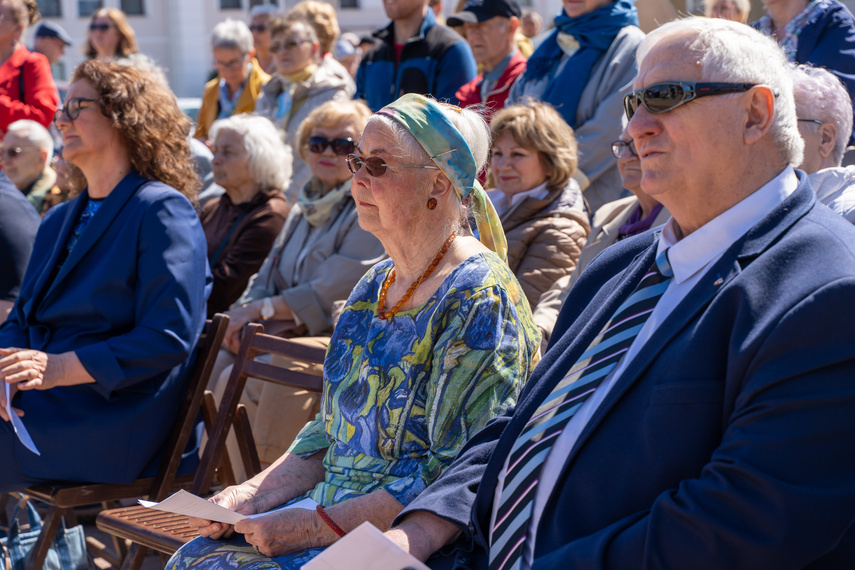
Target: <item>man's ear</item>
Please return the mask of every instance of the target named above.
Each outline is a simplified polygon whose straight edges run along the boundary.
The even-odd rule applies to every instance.
[[[837,136],[837,126],[833,123],[823,123],[818,130],[820,137],[820,145],[818,151],[820,155],[824,158],[831,156],[833,152]]]
[[[509,19],[508,25],[508,29],[511,33],[515,34],[518,28],[519,28],[520,22],[519,18],[515,17],[516,16],[511,16]]]
[[[47,165],[49,161],[49,157],[46,149],[40,147],[39,152],[40,160],[43,166],[43,168]]]
[[[769,130],[773,122],[775,110],[775,97],[770,87],[759,85],[752,88],[748,93],[747,112],[744,130],[744,135],[746,144],[753,144],[762,138]]]

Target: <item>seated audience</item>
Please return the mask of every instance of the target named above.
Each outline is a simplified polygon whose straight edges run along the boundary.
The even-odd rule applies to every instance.
[[[562,12],[554,18],[555,28],[540,45],[528,61],[525,73],[514,83],[506,105],[518,103],[525,97],[532,97],[550,103],[574,130],[579,151],[578,175],[591,213],[595,212],[602,205],[622,197],[619,175],[609,148],[611,142],[619,137],[621,130],[622,97],[629,91],[637,70],[635,52],[644,35],[638,27],[637,11],[631,0],[594,0],[583,2],[572,2],[564,1]]]
[[[504,107],[510,89],[516,79],[525,71],[526,59],[516,47],[515,36],[519,26],[520,9],[516,0],[496,0],[486,3],[481,0],[470,0],[461,12],[455,14],[448,19],[450,24],[462,26],[474,57],[480,68],[479,75],[461,87],[455,95],[461,107],[483,104],[488,122],[493,113]]]
[[[262,70],[268,74],[275,73],[275,66],[272,53],[270,51],[271,37],[269,26],[271,20],[275,18],[277,14],[278,7],[273,4],[254,5],[250,11],[250,21],[249,28],[253,37],[254,55]]]
[[[340,34],[340,29],[335,8],[330,3],[317,0],[302,0],[293,6],[288,12],[287,16],[293,19],[301,19],[307,21],[314,28],[317,35],[321,57],[326,59],[331,57],[336,42]]]
[[[0,273],[0,324],[6,319],[18,295],[39,225],[41,220],[31,205],[5,174],[0,171],[0,265],[3,269]]]
[[[210,131],[214,154],[212,165],[214,181],[226,190],[224,194],[208,202],[201,211],[200,216],[207,243],[207,255],[214,281],[207,308],[209,318],[216,313],[226,311],[245,289],[250,277],[256,273],[267,256],[290,210],[282,191],[288,179],[289,152],[272,123],[263,117],[244,115],[238,115],[216,121]]]
[[[855,455],[850,453],[855,425],[855,342],[855,228],[817,202],[804,174],[789,166],[800,162],[802,151],[786,59],[776,44],[745,25],[720,19],[693,18],[667,23],[650,34],[639,48],[639,74],[627,99],[628,130],[641,158],[643,190],[661,201],[673,216],[660,232],[649,231],[609,247],[589,265],[568,297],[549,348],[516,407],[475,436],[440,478],[407,507],[388,536],[422,560],[457,537],[456,546],[430,561],[432,567],[509,568],[840,569],[854,566]],[[686,87],[697,83],[720,83],[701,94]]]
[[[837,76],[843,83],[851,98],[855,98],[855,18],[849,8],[837,0],[762,0],[768,13],[751,26],[774,38],[784,50],[789,61],[801,64],[809,63],[816,67],[824,67]],[[855,130],[850,135],[850,142],[855,144]]]
[[[437,478],[472,434],[515,401],[537,356],[539,337],[517,284],[504,261],[504,235],[475,176],[487,157],[488,127],[475,112],[444,106],[418,95],[407,95],[373,116],[365,128],[356,154],[348,156],[360,226],[377,236],[392,258],[374,266],[353,289],[333,334],[325,363],[323,404],[318,419],[306,425],[285,455],[255,478],[217,494],[210,500],[244,514],[269,512],[264,516],[243,521],[233,527],[190,518],[203,536],[177,551],[168,568],[198,568],[229,564],[234,568],[248,568],[261,563],[276,563],[282,568],[298,568],[340,537],[336,527],[348,532],[366,520],[385,530],[397,514]],[[276,508],[307,497],[319,503],[318,510]],[[484,244],[471,236],[468,203]],[[224,541],[215,539],[239,533]]]
[[[48,130],[38,123],[30,120],[19,120],[9,125],[6,135],[0,144],[0,162],[6,174],[19,190],[26,196],[37,212],[42,212],[44,198],[54,185],[57,176],[50,164],[54,149],[53,140]]]
[[[751,7],[748,0],[704,0],[704,12],[707,17],[720,18],[734,21],[742,23],[746,23],[748,19]]]
[[[488,193],[500,216],[503,228],[508,240],[508,265],[518,279],[532,310],[536,309],[542,296],[559,279],[572,273],[590,230],[588,219],[579,185],[572,177],[577,161],[576,146],[572,130],[549,104],[531,101],[524,105],[515,105],[497,112],[491,124],[492,144],[490,159],[490,178],[496,189]]]
[[[39,25],[35,32],[32,52],[36,53],[40,53],[45,56],[50,64],[52,65],[58,62],[60,57],[64,55],[66,47],[70,47],[73,43],[71,38],[67,32],[58,24],[51,22],[43,21]]]
[[[59,103],[59,95],[53,80],[49,64],[45,57],[40,54],[30,52],[21,44],[21,39],[28,26],[38,21],[40,15],[36,0],[0,0],[0,20],[7,23],[0,27],[0,140],[4,136],[9,124],[18,120],[27,119],[35,121],[48,128]]]
[[[209,138],[209,129],[215,120],[227,118],[235,114],[252,113],[255,109],[255,102],[270,77],[252,57],[253,41],[252,34],[246,24],[237,20],[229,19],[214,26],[211,41],[215,67],[219,75],[205,85],[194,134],[195,138],[205,141]]]
[[[353,80],[342,66],[335,62],[335,68],[322,64],[319,42],[315,29],[308,21],[290,16],[277,20],[270,25],[272,39],[271,50],[274,54],[277,72],[263,88],[256,104],[257,113],[268,118],[284,133],[285,141],[293,148],[292,178],[286,193],[289,203],[293,205],[300,190],[313,174],[296,146],[296,135],[301,123],[313,109],[330,100],[343,101],[350,100],[354,89]]]
[[[153,65],[151,59],[139,52],[134,30],[130,25],[124,12],[116,8],[100,8],[92,14],[88,28],[87,41],[85,48],[85,55],[90,59],[98,59],[123,63],[141,63]]]
[[[792,68],[795,100],[799,131],[805,144],[804,158],[798,167],[808,173],[814,191],[821,202],[851,222],[855,224],[855,166],[842,167],[842,163],[853,121],[851,100],[847,91],[838,78],[826,70],[805,65],[799,65]]]
[[[354,43],[343,38],[339,38],[335,44],[333,54],[335,58],[348,72],[352,78],[355,78],[361,59],[362,49]]]
[[[57,112],[55,121],[64,141],[63,156],[83,170],[89,186],[77,199],[52,208],[40,226],[18,300],[0,331],[0,375],[10,384],[12,403],[41,454],[30,452],[18,439],[5,409],[6,397],[0,392],[0,455],[0,493],[51,480],[130,483],[156,462],[182,400],[194,348],[204,324],[206,299],[210,289],[203,231],[191,202],[198,181],[192,169],[186,137],[191,125],[177,105],[174,95],[161,83],[136,67],[89,59],[74,70],[65,106]]]
[[[543,294],[537,306],[533,311],[534,320],[543,334],[542,348],[545,350],[559,313],[571,289],[584,270],[598,254],[608,247],[617,242],[663,224],[670,218],[670,213],[653,197],[647,195],[641,189],[642,171],[634,142],[624,129],[620,139],[612,144],[612,151],[616,159],[624,188],[630,191],[633,195],[605,205],[598,210],[593,217],[591,232],[572,273],[557,280],[550,289]]]
[[[297,337],[309,344],[326,347],[334,326],[334,304],[346,299],[355,285],[370,267],[385,257],[382,243],[358,225],[356,205],[351,194],[351,174],[345,161],[346,155],[353,152],[370,113],[364,103],[357,101],[332,101],[321,105],[308,116],[298,131],[297,144],[312,172],[312,177],[301,190],[281,232],[260,270],[230,312],[230,325],[212,375],[213,382],[220,382],[215,393],[219,396],[225,388],[231,363],[238,348],[242,329],[249,322],[262,322],[267,332],[288,337]],[[261,461],[266,467],[281,455],[304,424],[315,416],[318,398],[310,393],[249,379],[242,400],[249,412]],[[234,467],[236,474],[243,471],[243,466],[237,463]],[[236,451],[234,440],[230,439],[230,450]],[[230,453],[230,457],[239,458],[238,453]]]

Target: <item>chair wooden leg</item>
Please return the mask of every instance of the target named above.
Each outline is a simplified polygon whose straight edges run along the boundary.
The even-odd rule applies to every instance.
[[[145,558],[147,550],[146,548],[135,543],[132,543],[122,565],[122,570],[141,570],[142,565]]]
[[[54,537],[60,525],[65,509],[61,509],[57,507],[51,506],[43,523],[42,529],[34,546],[26,565],[26,570],[40,570],[43,566]]]

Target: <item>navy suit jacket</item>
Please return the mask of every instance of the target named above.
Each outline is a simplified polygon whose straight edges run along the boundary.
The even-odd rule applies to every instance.
[[[132,482],[155,457],[171,428],[181,401],[190,357],[204,325],[206,302],[211,286],[204,234],[192,204],[173,188],[131,173],[108,195],[59,269],[70,235],[89,198],[87,193],[49,210],[39,230],[19,298],[8,320],[0,328],[0,347],[30,348],[55,354],[73,350],[96,383],[17,393],[14,404],[25,412],[24,423],[42,454],[38,457],[16,442],[16,459],[24,472],[36,478],[115,483]]]
[[[17,298],[41,219],[33,207],[20,190],[15,186],[4,172],[0,171],[0,300],[13,301]]]
[[[730,248],[661,325],[619,379],[583,431],[564,466],[558,485],[553,489],[537,531],[534,568],[720,569],[855,568],[855,452],[855,228],[817,202],[802,173],[799,189]],[[476,434],[451,467],[401,514],[424,509],[458,525],[463,532],[456,565],[486,568],[485,548],[497,479],[511,446],[527,421],[654,262],[658,234],[651,231],[618,243],[595,259],[574,287],[561,312],[551,344],[515,408]],[[431,558],[433,567],[448,567],[453,555]]]

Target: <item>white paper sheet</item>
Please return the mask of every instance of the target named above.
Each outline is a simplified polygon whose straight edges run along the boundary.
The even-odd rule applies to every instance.
[[[185,515],[233,525],[242,520],[264,515],[268,513],[261,513],[253,515],[243,515],[213,503],[184,490],[180,490],[159,503],[142,500],[137,501],[143,506],[162,511]],[[309,498],[283,508],[295,508],[314,509],[317,503]]]
[[[40,452],[34,443],[20,418],[14,411],[11,401],[10,392],[10,384],[4,380],[6,406],[5,410],[11,421],[14,430],[21,443],[30,451],[40,456]]]
[[[365,522],[329,547],[316,557],[302,566],[302,570],[340,570],[345,568],[349,570],[402,570],[406,569],[421,570],[430,570],[427,566],[402,549],[389,539],[378,529],[369,522]]]

